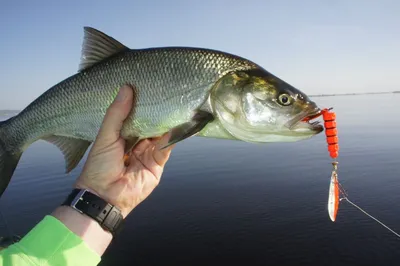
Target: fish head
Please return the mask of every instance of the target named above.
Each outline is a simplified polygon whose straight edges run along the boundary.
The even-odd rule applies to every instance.
[[[262,69],[234,72],[222,77],[212,92],[210,98],[212,102],[213,109],[222,126],[232,135],[238,139],[249,142],[291,142],[309,138],[323,131],[323,127],[317,122],[310,122],[311,119],[318,116],[321,112],[320,108],[304,93]]]

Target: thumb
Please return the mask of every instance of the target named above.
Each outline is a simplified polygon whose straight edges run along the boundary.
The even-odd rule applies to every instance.
[[[120,132],[124,121],[129,114],[132,107],[133,97],[133,88],[125,84],[119,91],[116,97],[112,103],[107,110],[102,124],[96,140],[97,143],[101,143],[101,145],[108,145],[117,141],[120,137]]]

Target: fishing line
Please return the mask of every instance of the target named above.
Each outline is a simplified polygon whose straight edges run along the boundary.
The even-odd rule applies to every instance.
[[[4,248],[10,245],[19,241],[20,241],[21,237],[17,235],[14,235],[13,230],[12,232],[11,228],[7,222],[7,221],[0,208],[0,217],[6,229],[8,236],[0,236],[0,249]]]
[[[323,117],[325,129],[326,139],[328,145],[328,149],[330,156],[333,160],[332,164],[333,168],[331,176],[331,181],[329,190],[328,207],[328,211],[332,221],[335,221],[340,201],[345,200],[353,206],[388,230],[400,239],[400,234],[396,232],[392,229],[357,205],[348,199],[348,194],[338,180],[337,169],[338,164],[337,160],[339,149],[337,133],[336,117],[336,113],[332,111],[332,107],[328,109],[323,109],[320,113]],[[342,198],[338,198],[341,193]]]
[[[5,225],[6,231],[7,231],[9,236],[12,237],[13,235],[10,227],[9,227],[7,222],[1,210],[0,211],[0,215],[4,225]]]
[[[380,224],[399,238],[400,238],[400,234],[399,234],[390,228],[382,222],[370,214],[368,213],[356,204],[349,200],[347,196],[346,196],[342,198],[341,197],[340,201],[344,199],[345,200],[356,208],[358,209],[366,215]]]

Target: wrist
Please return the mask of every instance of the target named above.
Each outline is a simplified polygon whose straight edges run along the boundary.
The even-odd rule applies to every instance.
[[[76,183],[73,188],[76,189],[81,189],[79,190],[85,189],[104,200],[118,208],[121,212],[123,219],[125,219],[132,210],[134,208],[130,209],[124,208],[123,204],[118,204],[118,200],[114,200],[119,198],[118,194],[117,196],[113,195],[114,196],[109,195],[112,193],[107,193],[107,191],[97,190],[93,189],[89,186],[82,184]]]
[[[101,256],[105,251],[111,242],[112,238],[112,234],[101,227],[100,224],[90,217],[84,214],[80,213],[69,206],[60,206],[51,214],[56,218],[64,224],[70,230],[78,236],[93,250]]]
[[[99,197],[105,199],[103,198],[107,198],[105,196],[100,194],[97,190],[91,188],[85,185],[77,184],[76,183],[73,187],[73,189],[85,189],[89,191]]]
[[[112,204],[111,205],[107,199],[98,196],[87,189],[73,189],[66,199],[61,205],[70,206],[79,213],[84,214],[90,217],[95,221],[103,228],[114,235],[121,231],[124,223],[124,218],[122,214],[120,209]]]

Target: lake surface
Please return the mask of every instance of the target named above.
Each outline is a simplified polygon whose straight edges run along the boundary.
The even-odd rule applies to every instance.
[[[348,265],[400,265],[400,239],[347,203],[342,201],[336,223],[330,221],[326,207],[331,166],[323,133],[313,138],[302,142],[259,145],[233,141],[209,139],[194,137],[177,145],[166,168],[160,184],[149,198],[136,208],[128,218],[123,233],[116,238],[104,256],[101,265],[238,265]],[[400,94],[321,97],[313,98],[322,107],[334,107],[337,114],[340,147],[339,164],[339,179],[349,194],[349,198],[396,231],[400,232]],[[64,174],[64,162],[61,153],[52,145],[41,141],[34,144],[24,153],[12,180],[0,201],[1,211],[13,233],[23,235],[64,200],[80,170],[84,161],[69,175]],[[4,221],[0,220],[0,235],[7,235]]]

